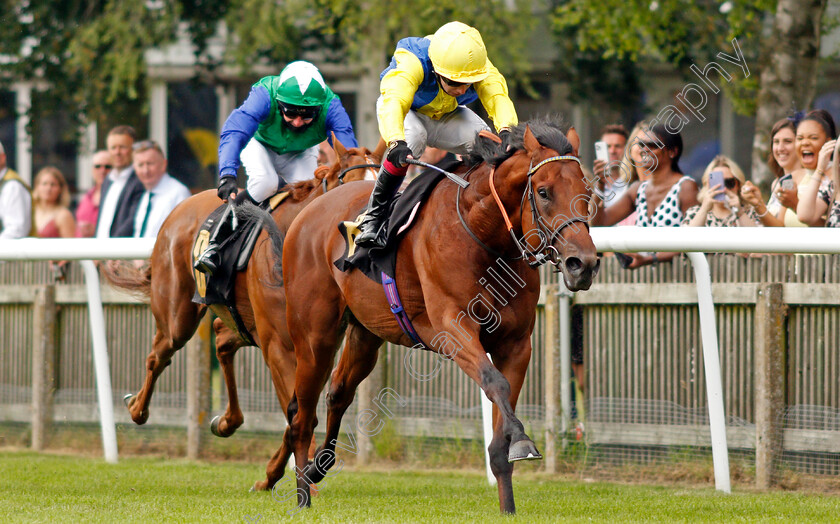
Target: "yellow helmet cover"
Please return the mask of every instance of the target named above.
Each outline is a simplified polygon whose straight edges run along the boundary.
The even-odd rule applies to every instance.
[[[428,53],[436,73],[450,80],[465,83],[474,83],[485,79],[489,74],[486,66],[487,60],[486,49],[480,34],[476,29],[460,22],[450,22],[440,27],[430,38],[431,42],[429,46]]]

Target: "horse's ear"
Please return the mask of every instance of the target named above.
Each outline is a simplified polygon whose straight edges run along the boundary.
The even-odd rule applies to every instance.
[[[486,129],[482,129],[478,134],[479,137],[489,140],[501,146],[502,141],[500,137]]]
[[[321,165],[316,168],[314,172],[314,178],[321,180],[326,177],[332,170],[329,166]]]
[[[377,163],[381,162],[387,148],[387,143],[380,137],[379,141],[375,149],[371,155],[372,159]]]
[[[532,155],[536,153],[541,147],[541,146],[531,131],[529,126],[526,126],[524,137],[524,145],[525,149],[528,153]]]
[[[567,133],[567,138],[573,148],[573,155],[578,157],[578,153],[580,144],[580,140],[579,136],[574,127],[571,127]]]
[[[331,131],[333,148],[338,156],[341,157],[345,155],[347,151],[343,145],[336,137],[334,132]]]

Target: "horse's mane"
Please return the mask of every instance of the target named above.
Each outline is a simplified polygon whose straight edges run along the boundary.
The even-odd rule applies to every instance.
[[[326,166],[320,166],[314,171],[315,178],[299,182],[292,184],[288,190],[290,194],[289,197],[294,201],[299,202],[306,199],[311,193],[315,189],[321,186],[323,179],[330,176],[333,172],[333,168]]]
[[[283,286],[282,261],[283,244],[285,235],[280,229],[272,217],[270,213],[255,205],[245,201],[237,206],[237,214],[241,220],[258,222],[266,229],[271,241],[271,247],[275,258],[274,273],[277,278],[274,284],[264,281],[260,281],[265,285],[270,285],[276,287]],[[306,183],[302,182],[294,186],[296,186]]]
[[[476,136],[470,159],[471,164],[486,162],[497,166],[517,151],[524,148],[524,137],[526,126],[530,129],[540,144],[555,151],[562,156],[573,153],[573,148],[565,136],[565,132],[569,127],[560,115],[546,115],[517,125],[511,128],[510,144],[512,148],[507,152],[502,151],[500,144],[488,139]]]

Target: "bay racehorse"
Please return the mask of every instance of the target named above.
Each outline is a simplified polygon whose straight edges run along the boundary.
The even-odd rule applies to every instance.
[[[165,221],[157,237],[149,265],[139,271],[123,266],[119,272],[105,271],[106,279],[115,286],[149,296],[156,327],[152,350],[146,360],[146,376],[141,390],[135,395],[127,395],[125,400],[133,422],[144,425],[149,415],[149,406],[157,378],[170,363],[172,357],[193,335],[208,307],[191,302],[197,287],[193,267],[193,245],[199,228],[210,213],[222,203],[213,189],[194,195],[175,208]],[[280,271],[282,243],[274,244],[264,230],[257,241],[247,268],[236,276],[235,289],[236,306],[245,326],[262,352],[270,373],[277,397],[285,414],[292,395],[295,362],[293,347],[287,332],[285,318],[285,295]],[[282,236],[299,212],[318,197],[339,186],[344,181],[364,179],[366,169],[351,169],[378,162],[384,151],[383,143],[372,153],[366,148],[346,149],[334,138],[337,161],[331,166],[317,168],[314,179],[291,185],[288,197],[272,212],[274,231]],[[223,416],[214,418],[210,428],[215,435],[226,437],[232,435],[244,420],[238,401],[233,364],[235,352],[247,343],[238,331],[226,307],[216,305],[211,307],[218,316],[213,325],[216,336],[217,354],[228,391],[228,405]],[[261,218],[268,219],[267,213],[261,213]]]
[[[469,187],[461,192],[449,179],[438,183],[423,206],[417,220],[398,245],[395,279],[405,312],[427,348],[450,357],[482,389],[494,404],[494,435],[489,449],[491,468],[497,480],[501,512],[515,513],[512,485],[512,461],[542,458],[514,412],[531,354],[531,339],[540,289],[537,263],[548,260],[560,269],[570,290],[588,289],[600,265],[587,227],[589,192],[577,156],[579,138],[572,128],[565,137],[559,125],[543,119],[515,127],[512,134],[513,151],[502,152],[496,142],[477,138],[474,151],[476,165],[453,168],[457,172],[468,172]],[[374,368],[382,341],[414,347],[414,343],[396,322],[381,286],[356,270],[342,272],[333,263],[344,254],[345,242],[336,225],[343,221],[353,221],[368,199],[373,184],[358,182],[343,186],[318,199],[300,213],[287,232],[283,260],[289,328],[297,361],[294,390],[283,446],[294,446],[298,506],[310,505],[310,483],[320,482],[334,463],[341,418],[353,399],[357,386]],[[312,462],[307,462],[307,451],[314,428],[316,403],[332,369],[328,393],[326,438]],[[513,295],[502,295],[482,286],[488,270],[501,262],[507,265]],[[275,470],[267,469],[269,488],[283,476],[282,464]],[[490,308],[476,306],[477,298],[499,311],[499,318],[486,322]],[[343,333],[347,333],[341,359],[333,371],[333,363]]]

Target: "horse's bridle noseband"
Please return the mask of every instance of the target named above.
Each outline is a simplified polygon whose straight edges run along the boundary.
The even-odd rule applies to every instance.
[[[527,195],[530,204],[532,216],[535,226],[541,238],[544,238],[545,247],[541,252],[532,253],[524,248],[510,228],[512,236],[523,257],[527,260],[527,253],[534,258],[528,261],[530,267],[535,268],[547,262],[551,263],[559,272],[559,266],[562,261],[560,253],[553,245],[554,240],[567,226],[579,222],[583,223],[588,227],[587,217],[575,216],[566,220],[558,227],[552,231],[545,227],[545,222],[539,212],[537,206],[531,179],[534,173],[541,167],[550,162],[568,160],[576,161],[582,168],[581,160],[576,156],[570,155],[559,155],[542,160],[536,165],[530,165],[527,177],[527,188],[523,196],[520,206],[520,223],[522,223],[522,214],[524,210],[524,202]]]

